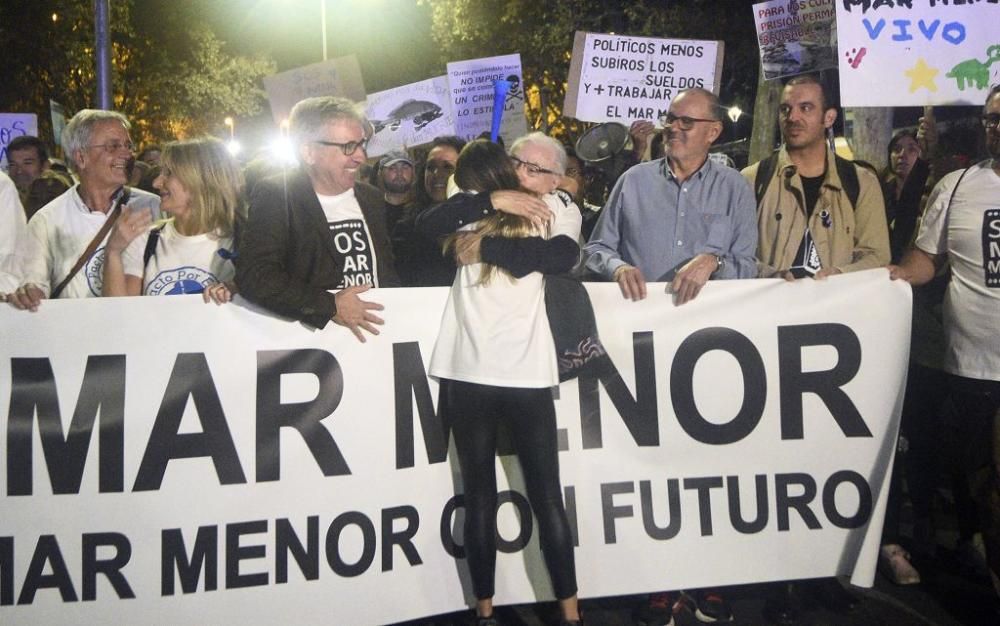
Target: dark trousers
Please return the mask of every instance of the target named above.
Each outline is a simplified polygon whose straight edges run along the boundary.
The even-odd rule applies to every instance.
[[[524,475],[528,498],[538,523],[541,547],[556,597],[561,600],[575,595],[577,591],[572,537],[562,498],[559,471],[554,402],[549,388],[537,389],[498,387],[441,379],[440,384],[440,405],[444,419],[451,425],[464,484],[466,514],[464,530],[464,545],[477,599],[493,598],[496,555],[496,521],[497,493],[495,467],[498,428],[502,419],[507,424]]]

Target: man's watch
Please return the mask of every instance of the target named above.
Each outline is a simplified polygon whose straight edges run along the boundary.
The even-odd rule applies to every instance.
[[[717,267],[712,274],[714,275],[720,273],[724,269],[725,265],[725,258],[722,256],[713,254],[717,261]]]

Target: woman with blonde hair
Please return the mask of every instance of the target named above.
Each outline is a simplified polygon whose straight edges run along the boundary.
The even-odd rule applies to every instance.
[[[113,229],[107,244],[102,296],[164,295],[203,293],[205,299],[221,303],[229,301],[234,291],[233,285],[234,231],[246,212],[242,196],[243,178],[237,163],[220,140],[208,137],[171,143],[164,147],[161,158],[161,172],[153,183],[161,197],[160,211],[170,216],[151,231],[148,212],[125,212]]]

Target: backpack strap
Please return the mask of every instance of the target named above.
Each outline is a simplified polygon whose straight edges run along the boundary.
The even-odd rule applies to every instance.
[[[756,203],[759,207],[762,199],[767,189],[774,174],[778,158],[778,150],[774,150],[767,158],[760,161],[754,183],[754,188]]]
[[[147,266],[149,261],[155,253],[156,248],[162,231],[164,226],[151,230],[149,234],[143,255],[143,269]]]
[[[860,184],[857,169],[858,166],[852,161],[841,157],[835,154],[835,160],[838,176],[839,177],[843,188],[851,203],[852,210],[856,208],[860,192]]]

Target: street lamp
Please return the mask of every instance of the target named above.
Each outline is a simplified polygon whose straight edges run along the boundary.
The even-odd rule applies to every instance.
[[[229,152],[235,157],[241,150],[241,145],[235,139],[235,124],[233,118],[227,116],[224,120],[224,124],[230,129],[230,140],[227,145]]]
[[[738,121],[743,112],[738,106],[734,105],[727,110],[727,114],[730,119],[735,125]]]

